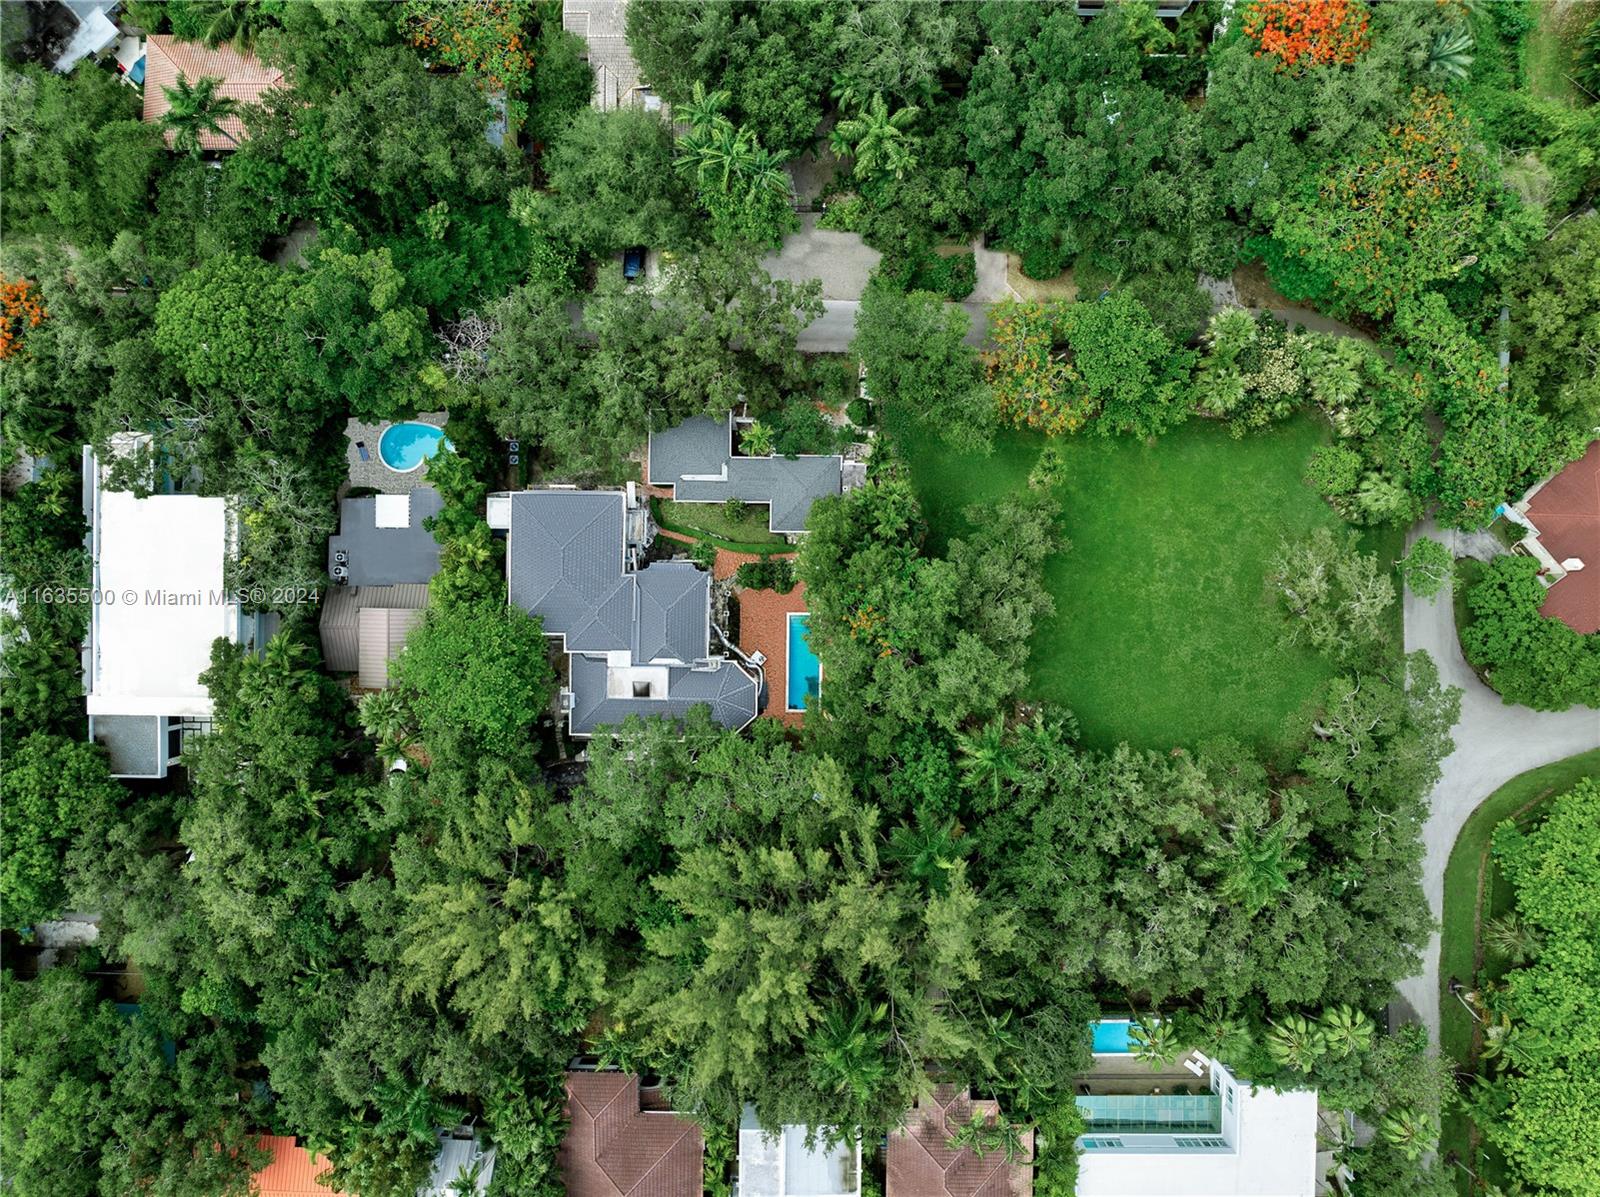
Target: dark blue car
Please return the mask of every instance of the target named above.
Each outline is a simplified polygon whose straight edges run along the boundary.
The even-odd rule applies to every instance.
[[[623,262],[623,275],[625,280],[632,281],[638,278],[643,272],[646,252],[645,246],[635,246],[624,251]]]

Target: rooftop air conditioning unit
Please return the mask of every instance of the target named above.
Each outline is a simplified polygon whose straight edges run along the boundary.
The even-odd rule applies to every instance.
[[[349,569],[344,565],[338,565],[336,564],[331,571],[331,575],[334,581],[340,585],[346,585],[349,581]]]
[[[340,566],[348,564],[349,558],[349,550],[342,548],[334,550],[333,559],[335,564]]]

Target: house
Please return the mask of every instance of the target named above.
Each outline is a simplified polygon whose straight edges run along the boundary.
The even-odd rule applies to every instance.
[[[263,64],[251,54],[242,53],[225,44],[211,49],[200,43],[183,41],[169,34],[151,34],[146,43],[143,121],[159,123],[171,107],[165,91],[175,87],[180,77],[192,84],[205,77],[220,79],[217,94],[242,104],[257,103],[268,90],[284,85],[284,75],[279,69]],[[203,132],[198,136],[202,149],[209,151],[231,151],[248,135],[241,118],[235,114],[219,121],[223,133]]]
[[[440,546],[423,522],[443,509],[442,499],[434,488],[424,486],[409,492],[343,499],[340,504],[340,531],[329,540],[328,571],[333,584],[324,599],[318,623],[326,668],[333,673],[354,673],[360,689],[384,689],[388,684],[388,666],[404,645],[406,637],[421,621],[428,597],[428,584],[440,567]]]
[[[1275,1092],[1239,1080],[1217,1060],[1198,1056],[1183,1076],[1198,1093],[1179,1093],[1174,1083],[1152,1086],[1148,1066],[1129,1060],[1126,1065],[1143,1071],[1142,1083],[1132,1083],[1132,1075],[1098,1070],[1088,1076],[1090,1093],[1075,1099],[1089,1129],[1080,1138],[1078,1197],[1314,1197],[1318,1174],[1318,1100],[1314,1090]]]
[[[693,1122],[670,1110],[643,1107],[640,1077],[613,1071],[570,1071],[565,1075],[569,1126],[557,1156],[568,1197],[702,1197],[705,1144],[700,1130]]]
[[[428,1181],[418,1190],[418,1197],[484,1197],[489,1190],[495,1167],[496,1151],[469,1127],[461,1126],[437,1132],[438,1148]]]
[[[696,705],[709,705],[714,721],[733,730],[748,726],[759,710],[760,672],[736,660],[712,618],[710,576],[692,563],[682,561],[642,562],[654,529],[630,488],[626,491],[531,490],[490,496],[489,524],[508,532],[507,565],[510,602],[543,620],[545,634],[559,639],[569,665],[562,701],[573,737],[589,737],[600,727],[620,724],[630,714],[680,716]]]
[[[459,1197],[464,1194],[486,1195],[494,1171],[495,1149],[487,1146],[468,1128],[458,1127],[437,1132],[439,1146],[429,1178],[417,1191],[417,1197]],[[346,1197],[345,1193],[318,1180],[332,1168],[329,1159],[321,1154],[314,1155],[289,1136],[261,1136],[257,1143],[272,1154],[268,1164],[252,1176],[251,1197]],[[470,1180],[471,1188],[459,1187],[463,1180]]]
[[[320,1154],[314,1156],[291,1136],[263,1136],[258,1139],[258,1145],[272,1154],[269,1162],[252,1177],[251,1190],[252,1197],[346,1197],[341,1191],[320,1182],[318,1178],[329,1170],[331,1165],[327,1157]]]
[[[57,0],[60,7],[71,15],[72,31],[62,51],[52,64],[55,71],[63,74],[70,73],[78,63],[87,58],[96,58],[117,43],[119,32],[113,15],[120,4],[120,0]]]
[[[562,28],[583,40],[586,47],[585,57],[592,69],[595,82],[590,105],[598,111],[607,112],[630,107],[653,111],[662,110],[662,101],[641,79],[639,67],[630,50],[626,34],[627,0],[562,0]]]
[[[970,1145],[952,1148],[950,1139],[975,1119],[997,1126],[1001,1117],[997,1101],[971,1099],[969,1092],[948,1084],[936,1086],[930,1097],[922,1100],[907,1114],[903,1125],[888,1136],[886,1159],[886,1197],[1032,1197],[1033,1132],[1029,1129],[1020,1135],[1020,1148],[1008,1162],[1004,1149],[977,1151]]]
[[[740,1123],[738,1162],[738,1197],[859,1197],[861,1168],[859,1135],[849,1135],[830,1143],[830,1137],[837,1134],[836,1128],[818,1128],[813,1135],[804,1125],[785,1125],[776,1133],[762,1129],[752,1106],[746,1106]]]
[[[270,630],[270,620],[246,612],[225,587],[225,567],[234,540],[225,498],[168,492],[138,498],[131,492],[106,489],[109,464],[88,447],[83,450],[84,507],[87,520],[94,595],[82,660],[90,738],[106,747],[114,777],[162,778],[179,755],[186,735],[208,728],[213,703],[199,675],[209,667],[213,642],[219,638],[260,649]],[[112,442],[112,456],[135,452],[146,438],[124,434]]]
[[[723,419],[696,417],[650,437],[647,452],[648,479],[653,486],[670,487],[677,502],[720,503],[732,498],[769,507],[769,529],[775,533],[802,533],[811,507],[817,499],[841,494],[844,464],[841,455],[806,455],[789,458],[773,455],[758,457],[735,454],[733,441],[736,422],[731,412]]]
[[[1523,500],[1512,507],[1501,506],[1500,513],[1527,531],[1516,549],[1537,558],[1543,568],[1542,579],[1548,590],[1540,612],[1547,617],[1560,620],[1583,635],[1600,631],[1600,439],[1589,444],[1585,454],[1530,490]]]

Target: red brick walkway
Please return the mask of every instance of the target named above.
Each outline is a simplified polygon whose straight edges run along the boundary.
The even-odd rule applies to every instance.
[[[788,614],[807,612],[804,583],[798,583],[789,594],[779,594],[773,591],[744,589],[739,594],[740,647],[747,655],[760,650],[766,657],[764,668],[769,702],[762,714],[791,726],[800,726],[803,721],[803,713],[786,711],[787,677]],[[719,551],[718,566],[723,555]]]

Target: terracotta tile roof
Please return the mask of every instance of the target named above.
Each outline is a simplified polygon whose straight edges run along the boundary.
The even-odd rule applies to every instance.
[[[614,1072],[568,1072],[567,1077],[567,1103],[570,1125],[559,1155],[568,1197],[700,1197],[703,1187],[703,1140],[699,1127],[674,1112],[642,1109],[638,1076]]]
[[[969,1147],[956,1152],[949,1147],[949,1137],[976,1115],[999,1118],[998,1102],[971,1100],[967,1091],[943,1084],[907,1114],[904,1125],[889,1135],[886,1164],[886,1197],[1032,1197],[1032,1163],[1006,1164],[1002,1152],[989,1152],[980,1157]],[[1033,1133],[1030,1129],[1022,1137],[1025,1160],[1032,1160]]]
[[[252,1178],[251,1193],[257,1197],[346,1197],[340,1191],[318,1182],[317,1178],[331,1167],[330,1162],[324,1155],[313,1156],[290,1136],[260,1136],[259,1146],[272,1152],[272,1160]]]
[[[1584,560],[1586,569],[1570,572],[1550,588],[1541,609],[1543,615],[1561,620],[1582,634],[1600,631],[1600,439],[1590,444],[1584,455],[1564,468],[1534,494],[1527,507],[1527,515],[1540,532],[1540,541],[1558,562],[1575,557]]]
[[[157,34],[147,38],[143,119],[147,122],[158,122],[171,107],[163,89],[175,87],[180,76],[192,84],[205,77],[221,79],[218,94],[235,100],[242,104],[257,102],[268,89],[282,85],[284,77],[280,70],[264,65],[252,55],[240,53],[225,45],[212,50],[200,43],[180,41],[172,36]],[[206,132],[199,135],[203,149],[224,151],[236,148],[234,142],[218,134]],[[235,116],[220,121],[221,127],[239,141],[245,140],[246,132],[242,120]]]

